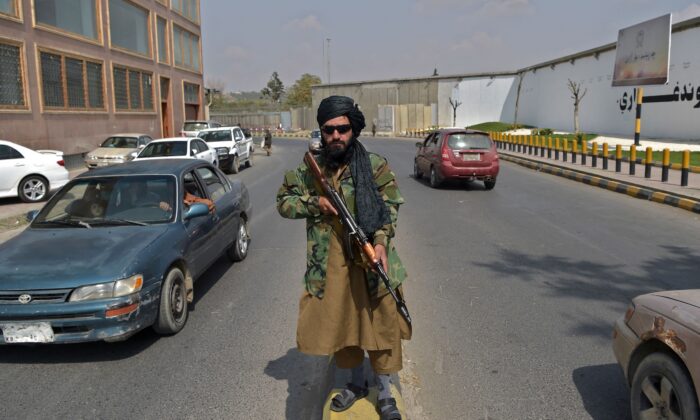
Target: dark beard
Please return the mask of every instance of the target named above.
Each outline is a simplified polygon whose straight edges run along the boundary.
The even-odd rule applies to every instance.
[[[328,168],[334,171],[343,165],[349,163],[350,159],[352,155],[352,146],[355,139],[352,139],[347,147],[340,149],[332,148],[326,145],[322,148],[322,155],[326,164]]]

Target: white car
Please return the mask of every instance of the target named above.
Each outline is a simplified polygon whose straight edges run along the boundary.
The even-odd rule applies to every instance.
[[[202,139],[195,137],[174,137],[154,140],[144,147],[134,160],[158,159],[167,158],[183,158],[202,159],[216,166],[218,163],[218,158],[215,150],[209,147]]]
[[[206,129],[199,132],[198,137],[206,141],[209,146],[216,150],[220,163],[220,167],[227,172],[232,173],[238,173],[242,163],[247,167],[251,167],[253,163],[253,153],[252,149],[253,145],[252,137],[246,137],[243,131],[239,126]]]
[[[69,180],[69,174],[64,166],[63,153],[59,151],[43,150],[35,151],[8,141],[0,140],[0,197],[18,197],[25,202],[38,202],[46,199],[50,191],[58,189],[66,184]]]

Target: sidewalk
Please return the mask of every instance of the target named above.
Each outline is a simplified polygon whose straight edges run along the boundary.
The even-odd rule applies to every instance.
[[[563,153],[559,151],[559,159],[555,160],[555,152],[551,151],[551,158],[548,158],[548,151],[544,149],[544,158],[539,148],[533,148],[532,155],[528,153],[527,148],[520,152],[509,150],[508,144],[497,141],[499,155],[504,160],[513,162],[527,167],[603,188],[613,191],[627,194],[639,198],[679,207],[700,214],[700,174],[692,172],[688,173],[688,186],[681,187],[681,170],[668,170],[668,182],[661,182],[662,168],[651,166],[650,178],[645,178],[645,166],[639,163],[635,164],[635,175],[629,175],[630,162],[621,162],[621,172],[615,172],[616,161],[608,159],[608,170],[603,170],[603,158],[597,157],[597,167],[593,167],[593,159],[591,155],[586,156],[586,164],[582,165],[582,157],[580,153],[576,155],[576,163],[572,163],[572,152],[567,152],[567,161],[563,162]]]

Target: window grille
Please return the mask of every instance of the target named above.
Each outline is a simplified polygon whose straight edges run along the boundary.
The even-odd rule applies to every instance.
[[[199,104],[199,85],[192,84],[188,83],[184,83],[184,100],[186,104]]]
[[[129,109],[128,95],[126,79],[126,69],[117,68],[115,67],[113,72],[115,101],[117,109]]]
[[[114,75],[114,87],[116,107],[119,110],[144,111],[151,111],[154,109],[153,104],[152,74],[143,72],[136,70],[114,67],[113,71]]]
[[[65,58],[68,101],[68,106],[72,108],[84,108],[85,106],[84,73],[83,68],[83,61],[70,58]]]
[[[22,107],[25,105],[23,87],[20,53],[20,47],[12,45],[0,44],[0,105],[18,106]]]
[[[62,83],[63,78],[62,69],[61,56],[43,52],[41,54],[41,64],[42,82],[44,101],[44,105],[48,107],[64,107],[64,102]]]
[[[104,108],[103,89],[103,80],[102,65],[96,63],[88,62],[86,63],[89,106],[93,108]]]

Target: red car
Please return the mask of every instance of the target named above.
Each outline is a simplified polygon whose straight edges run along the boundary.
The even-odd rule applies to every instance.
[[[443,181],[451,179],[471,181],[476,180],[483,181],[486,189],[490,190],[494,188],[499,170],[499,160],[495,144],[490,139],[487,133],[479,131],[452,128],[438,130],[432,133],[422,142],[415,143],[418,149],[414,163],[414,177],[419,180],[424,174],[428,174],[430,186],[436,189]]]

